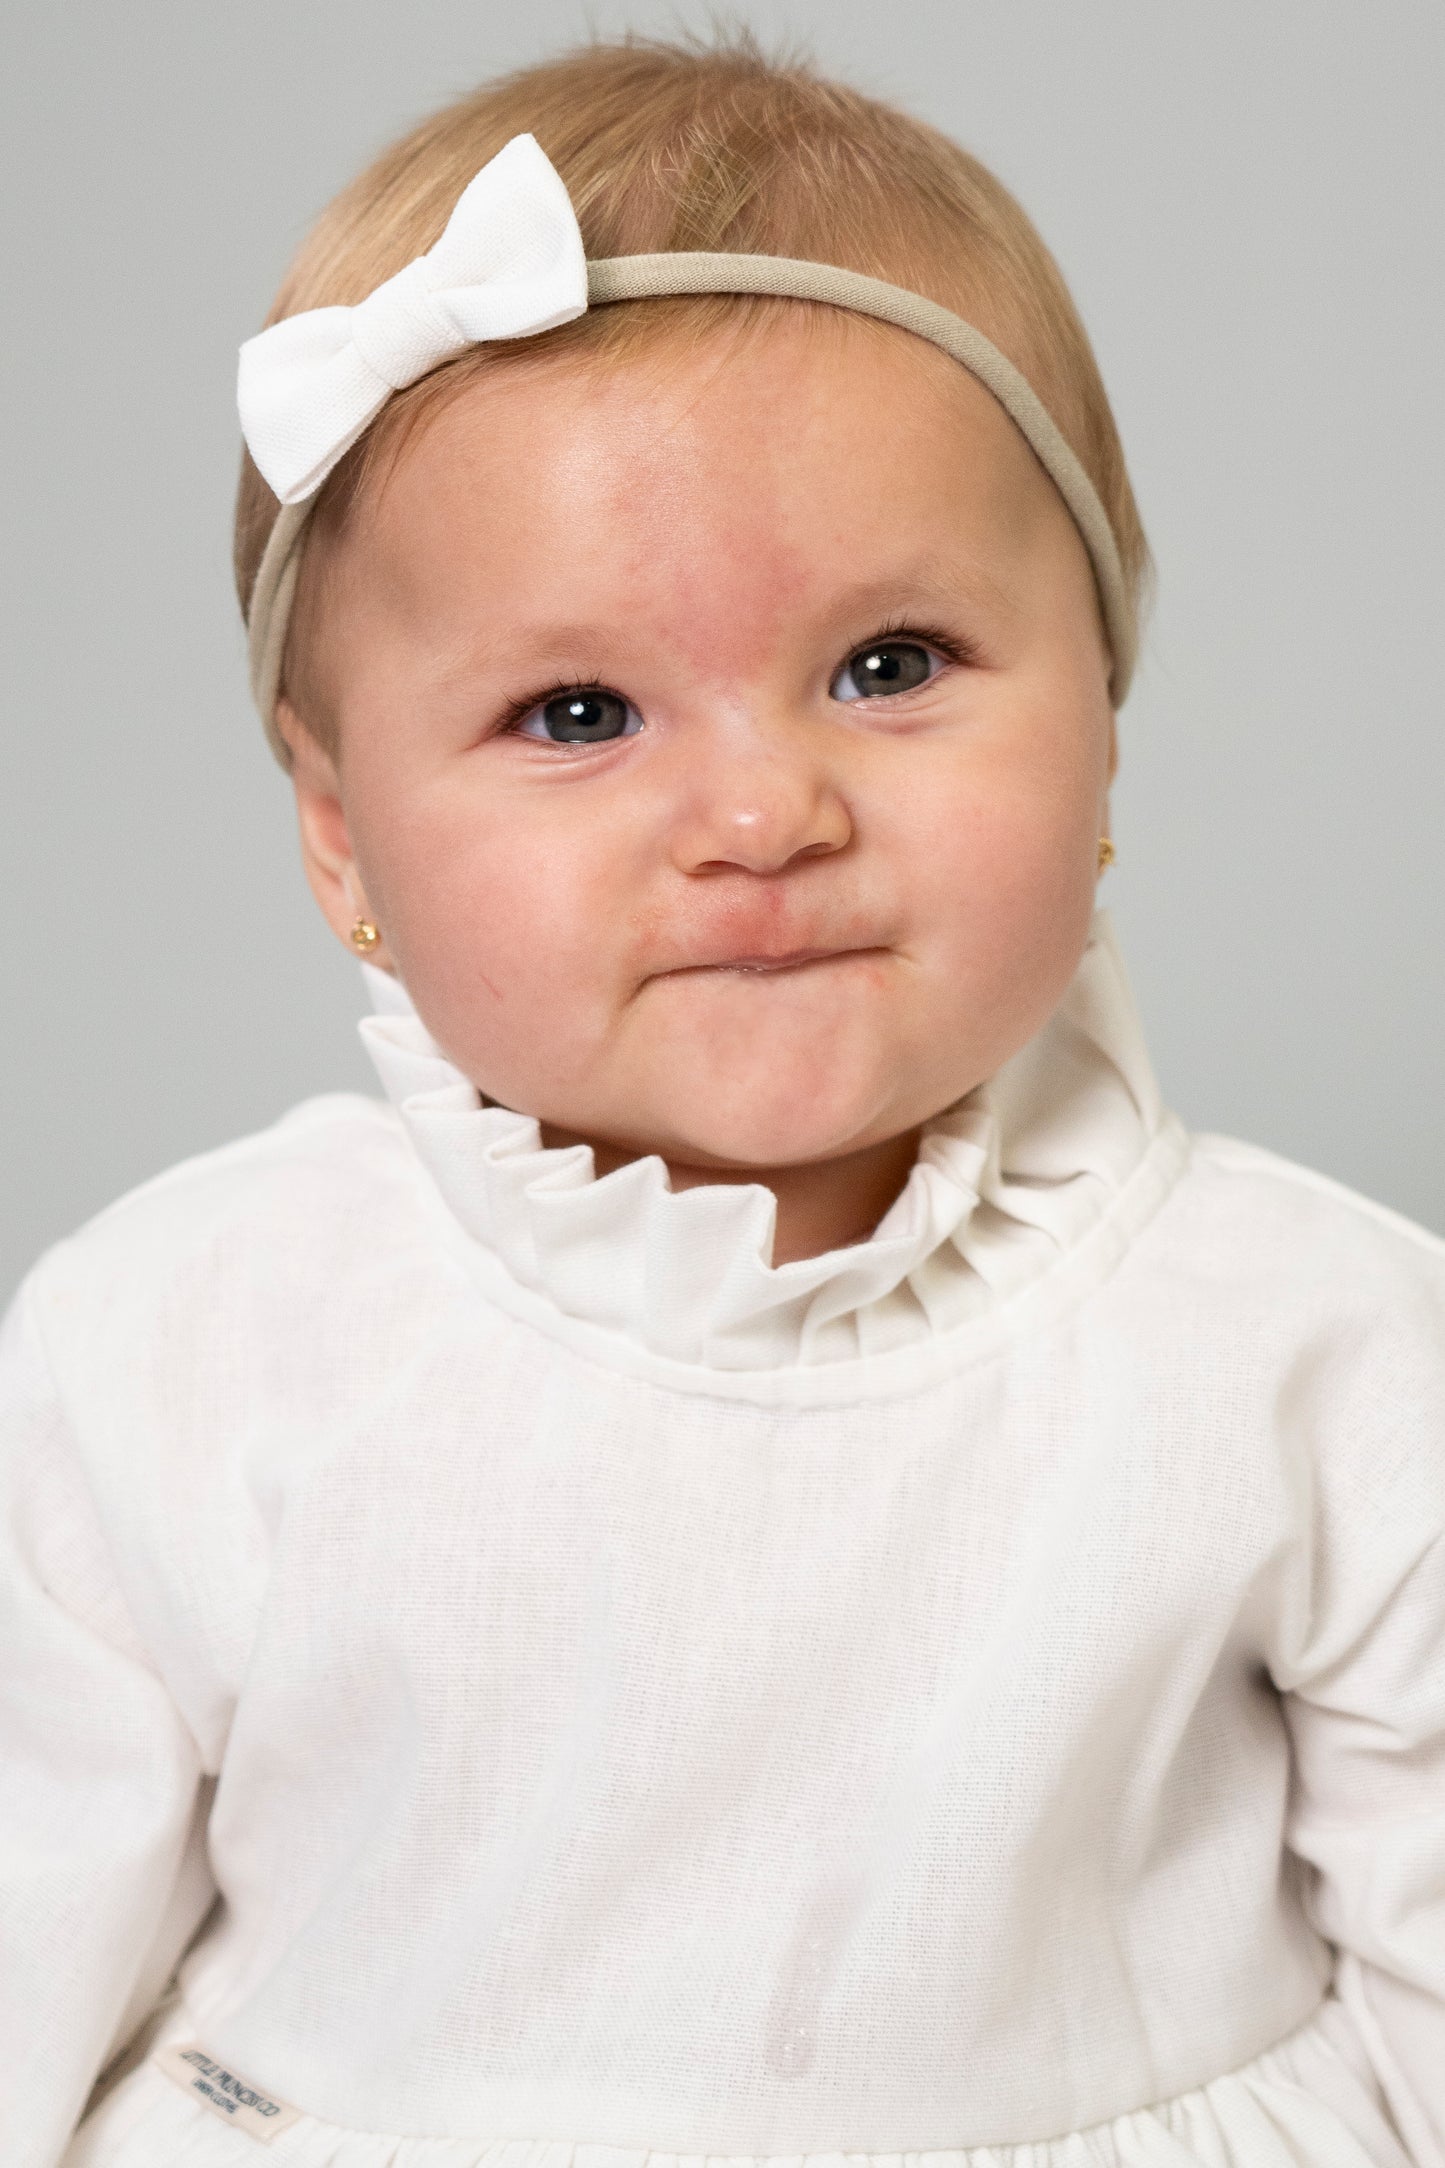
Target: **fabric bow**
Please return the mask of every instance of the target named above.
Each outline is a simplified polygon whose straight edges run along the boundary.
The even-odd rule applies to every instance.
[[[537,334],[583,314],[587,306],[588,282],[583,241],[566,187],[532,134],[513,137],[469,182],[436,243],[354,306],[330,306],[294,314],[245,341],[240,350],[237,396],[243,434],[257,467],[283,504],[298,504],[311,497],[391,395],[476,342]]]

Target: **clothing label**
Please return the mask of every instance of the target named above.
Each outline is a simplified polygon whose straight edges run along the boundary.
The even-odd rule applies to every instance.
[[[176,2084],[222,2119],[243,2130],[264,2144],[298,2119],[302,2111],[285,2104],[259,2090],[196,2045],[180,2043],[156,2052],[152,2059]]]

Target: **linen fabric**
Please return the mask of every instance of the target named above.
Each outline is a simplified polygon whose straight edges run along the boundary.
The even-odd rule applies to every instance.
[[[655,1159],[597,1178],[588,1146],[547,1150],[531,1117],[481,1101],[382,973],[362,967],[382,1005],[361,1025],[388,1097],[328,1094],[137,1189],[39,1260],[7,1317],[0,1352],[0,2103],[7,2168],[695,2168],[699,2162],[970,2168],[1445,2168],[1445,1242],[1322,1175],[1239,1139],[1189,1132],[1161,1100],[1108,911],[1100,908],[1070,989],[1030,1045],[927,1127],[906,1186],[868,1241],[774,1268],[772,1193],[753,1183],[670,1192]],[[267,2146],[172,2074],[187,2044],[256,2120],[286,2111]]]

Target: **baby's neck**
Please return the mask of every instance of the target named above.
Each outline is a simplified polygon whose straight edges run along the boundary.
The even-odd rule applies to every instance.
[[[922,1126],[837,1158],[788,1167],[719,1167],[667,1161],[669,1185],[675,1192],[707,1183],[757,1183],[772,1189],[778,1202],[771,1263],[774,1267],[867,1240],[902,1190],[916,1158]],[[542,1144],[547,1148],[590,1142],[598,1178],[640,1156],[544,1123],[540,1124]]]

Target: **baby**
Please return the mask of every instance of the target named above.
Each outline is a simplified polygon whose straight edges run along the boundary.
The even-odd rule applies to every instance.
[[[143,1187],[38,1262],[0,1349],[0,1556],[6,1780],[0,1799],[0,2096],[6,2168],[243,2168],[257,2145],[302,2168],[559,2167],[644,2168],[660,2156],[903,2156],[1266,2168],[1445,2168],[1445,1242],[1310,1170],[1233,1139],[1191,1135],[1161,1101],[1099,883],[1147,553],[1104,390],[1058,271],[1018,205],[975,160],[915,120],[750,50],[623,43],[530,69],[431,117],[330,206],[242,359],[237,567],[262,721],[294,787],[307,878],[335,934],[364,960],[383,1101],[335,1093]]]

